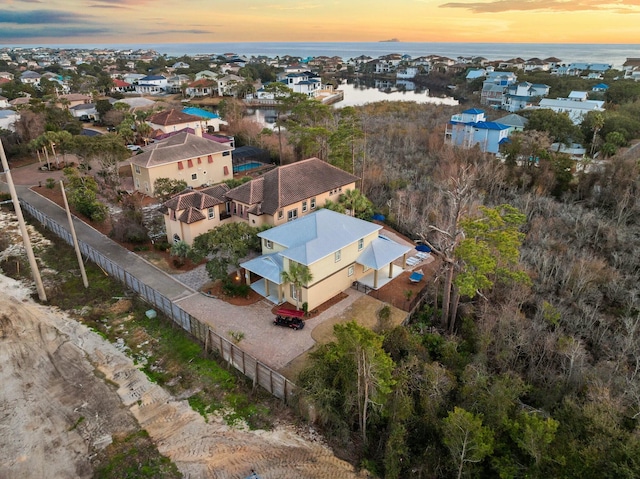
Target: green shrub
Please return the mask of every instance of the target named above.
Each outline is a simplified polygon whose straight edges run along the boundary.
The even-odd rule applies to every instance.
[[[236,284],[230,281],[223,283],[223,289],[224,293],[230,296],[235,297],[245,297],[245,298],[249,295],[250,289],[249,285],[243,283],[239,284]]]
[[[46,188],[51,189],[53,189],[54,188],[56,183],[54,179],[52,178],[47,178],[46,181],[46,185],[45,183]]]

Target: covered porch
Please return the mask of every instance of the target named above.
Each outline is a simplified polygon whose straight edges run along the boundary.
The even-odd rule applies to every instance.
[[[359,279],[358,283],[370,289],[378,289],[384,286],[404,272],[404,269],[392,263],[386,268],[382,268],[381,270],[371,270],[364,276]]]
[[[281,271],[283,270],[283,259],[278,253],[273,253],[255,258],[240,265],[245,271],[245,282],[256,292],[274,304],[280,304],[284,302],[284,293],[282,289]],[[251,272],[261,278],[252,283],[250,279]]]
[[[357,282],[372,289],[378,289],[394,279],[404,271],[404,268],[393,264],[393,262],[402,258],[402,264],[406,265],[406,255],[413,248],[398,243],[385,237],[379,237],[371,242],[360,255],[356,262],[365,268],[365,274]]]

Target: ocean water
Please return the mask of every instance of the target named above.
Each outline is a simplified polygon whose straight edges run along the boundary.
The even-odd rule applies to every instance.
[[[535,57],[543,59],[553,56],[561,59],[563,63],[580,62],[612,64],[614,68],[620,69],[628,57],[640,57],[640,44],[570,44],[548,43],[421,43],[399,42],[239,42],[237,43],[183,43],[161,44],[124,44],[42,45],[51,47],[74,48],[151,49],[172,57],[186,55],[235,53],[241,55],[264,55],[272,57],[288,55],[306,58],[324,55],[329,56],[338,56],[346,60],[362,55],[367,55],[374,58],[391,53],[407,54],[413,57],[435,54],[452,58],[474,56],[482,56],[490,60],[505,60],[516,57],[520,57],[526,60]],[[35,45],[13,45],[32,49]]]

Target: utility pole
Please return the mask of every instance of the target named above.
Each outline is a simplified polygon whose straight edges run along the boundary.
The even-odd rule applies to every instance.
[[[3,167],[18,221],[24,245],[32,272],[39,298],[41,302],[46,302],[47,298],[32,247],[20,205],[9,168],[2,141],[0,139],[0,159]]]
[[[84,265],[77,238],[76,233],[71,214],[67,199],[63,181],[60,179],[60,186],[64,202],[66,212],[73,241],[73,243],[77,258],[83,282],[84,287],[88,288],[89,285]]]

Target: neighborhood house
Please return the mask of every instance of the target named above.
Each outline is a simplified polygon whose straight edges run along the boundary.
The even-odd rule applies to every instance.
[[[482,152],[498,154],[500,145],[507,141],[511,129],[509,126],[499,123],[486,121],[484,110],[474,109],[468,109],[459,114],[453,115],[445,130],[445,142],[454,145],[467,149],[478,145]]]
[[[323,207],[328,200],[337,201],[342,193],[354,189],[358,178],[317,158],[309,159],[276,168],[261,176],[230,190],[221,185],[215,190],[208,188],[203,190],[182,192],[164,204],[167,210],[165,214],[165,222],[167,237],[176,241],[176,237],[190,244],[197,235],[205,232],[225,222],[236,221],[243,221],[252,226],[270,225],[275,226],[303,217]],[[211,194],[212,198],[203,198]]]
[[[131,164],[135,188],[140,191],[150,196],[154,195],[154,182],[159,178],[167,178],[185,181],[188,186],[194,187],[204,185],[211,185],[232,178],[232,147],[227,143],[219,143],[185,131],[174,135],[145,147],[143,153],[132,157]]]
[[[276,305],[286,302],[293,304],[307,303],[307,309],[312,310],[347,289],[357,280],[376,290],[404,271],[392,262],[401,259],[404,266],[410,247],[399,244],[379,234],[382,227],[376,224],[326,209],[321,209],[298,220],[275,227],[258,234],[262,244],[262,255],[240,265],[245,271],[245,281],[254,290]],[[294,264],[306,266],[313,278],[299,289],[296,284],[283,282],[282,272],[290,272]],[[251,282],[251,275],[259,277],[257,281]]]

